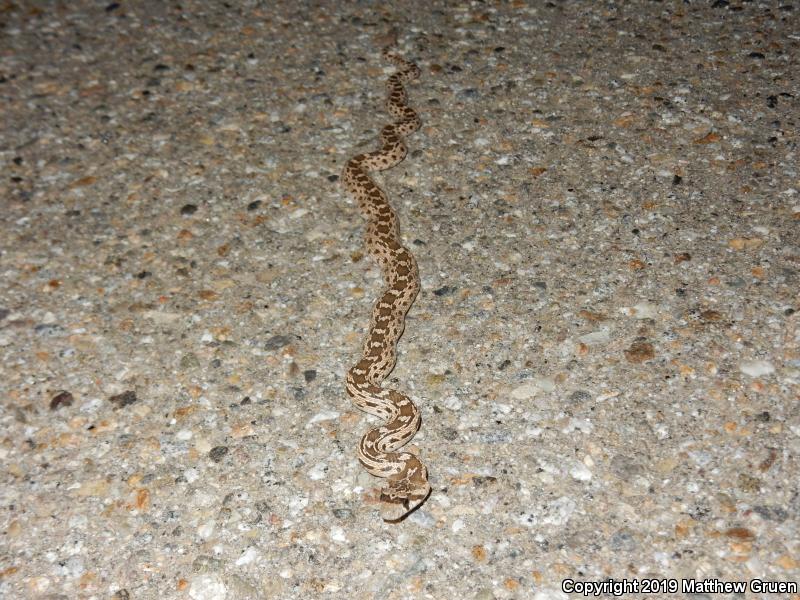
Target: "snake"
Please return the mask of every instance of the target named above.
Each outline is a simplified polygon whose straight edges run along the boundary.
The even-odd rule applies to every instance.
[[[385,287],[375,302],[361,356],[346,374],[346,391],[357,408],[382,420],[383,424],[368,431],[360,440],[357,451],[359,461],[370,475],[388,480],[380,493],[381,513],[385,522],[399,522],[421,506],[431,493],[426,465],[413,452],[399,450],[410,441],[421,427],[421,413],[406,393],[381,385],[397,363],[396,346],[405,329],[405,317],[419,292],[421,284],[415,256],[402,244],[398,217],[385,191],[375,183],[369,173],[388,169],[403,161],[408,151],[403,139],[419,129],[422,121],[410,105],[404,84],[421,76],[419,67],[398,54],[391,47],[382,50],[382,57],[395,66],[395,72],[388,77],[386,107],[394,121],[381,128],[379,150],[357,154],[348,160],[343,170],[342,181],[345,190],[357,203],[366,223],[364,242],[367,252],[379,265]]]

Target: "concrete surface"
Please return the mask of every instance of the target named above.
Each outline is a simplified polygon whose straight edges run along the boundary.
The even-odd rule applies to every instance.
[[[798,151],[800,3],[782,2],[201,2],[6,2],[0,11],[1,187],[0,298],[0,594],[3,598],[224,599],[308,598],[567,599],[562,581],[627,580],[641,589],[621,597],[736,598],[700,586],[704,580],[797,582],[800,571],[800,344],[797,313],[800,263]],[[375,515],[378,481],[362,473],[354,447],[370,423],[345,396],[342,376],[357,356],[379,282],[379,271],[361,252],[362,220],[336,179],[347,157],[373,147],[386,117],[380,45],[394,28],[403,53],[423,69],[409,93],[425,124],[409,141],[410,157],[380,178],[400,212],[403,231],[419,262],[424,289],[411,311],[393,378],[421,404],[425,422],[414,443],[429,466],[434,492],[425,506],[401,525],[386,525]],[[655,577],[667,592],[646,596],[641,583]],[[743,597],[799,598],[747,589]]]

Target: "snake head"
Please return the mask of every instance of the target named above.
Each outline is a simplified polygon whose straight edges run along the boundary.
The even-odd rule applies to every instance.
[[[398,474],[390,477],[387,486],[381,490],[380,500],[385,504],[382,512],[383,520],[392,523],[396,523],[403,520],[422,505],[431,493],[431,487],[427,479],[427,470],[418,459],[414,458],[406,464],[406,468]]]

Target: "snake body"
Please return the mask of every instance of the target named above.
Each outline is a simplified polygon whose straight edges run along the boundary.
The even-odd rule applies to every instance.
[[[399,221],[387,195],[370,177],[369,172],[389,169],[403,160],[408,152],[403,139],[417,130],[421,123],[417,114],[409,105],[404,83],[420,76],[420,69],[415,65],[387,49],[382,56],[398,68],[387,80],[387,109],[395,121],[383,127],[380,134],[381,146],[378,150],[354,156],[346,163],[342,178],[344,188],[358,203],[360,210],[367,221],[365,239],[366,250],[379,264],[386,287],[375,303],[361,358],[347,373],[346,390],[358,409],[384,420],[384,424],[369,431],[361,438],[358,448],[358,458],[369,474],[389,480],[381,492],[384,521],[395,522],[401,520],[425,501],[431,490],[425,465],[411,452],[398,450],[415,435],[421,424],[420,412],[408,396],[396,390],[382,387],[381,383],[394,368],[396,361],[396,345],[404,330],[406,314],[418,294],[420,282],[416,261],[409,249],[403,246],[400,236]]]

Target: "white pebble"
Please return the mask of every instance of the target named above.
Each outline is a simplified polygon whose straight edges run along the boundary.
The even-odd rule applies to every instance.
[[[586,334],[579,337],[578,340],[588,345],[595,343],[601,343],[608,342],[610,338],[610,332],[606,327],[597,331],[591,332]]]
[[[415,525],[431,529],[437,522],[435,518],[428,512],[424,510],[418,510],[410,514],[409,521]]]
[[[198,536],[203,539],[208,539],[212,536],[214,531],[215,525],[214,521],[209,521],[202,524],[198,527],[197,532]]]
[[[240,566],[245,565],[250,563],[257,559],[259,555],[258,551],[254,548],[250,547],[237,559],[235,565]]]
[[[490,496],[485,502],[481,503],[480,508],[480,513],[485,515],[492,514],[499,500],[498,496]]]
[[[563,496],[548,504],[542,522],[546,524],[551,524],[561,526],[567,523],[577,507],[575,501],[568,497]]]
[[[311,480],[315,481],[323,479],[326,477],[327,467],[326,463],[321,462],[316,464],[308,471],[308,475]]]
[[[314,424],[318,422],[336,419],[341,415],[338,411],[330,410],[324,410],[316,414],[306,423],[306,427],[309,427]]]
[[[291,516],[295,516],[304,509],[305,509],[309,502],[309,499],[306,497],[297,496],[292,498],[289,502],[289,508]]]
[[[645,302],[641,302],[632,307],[621,309],[637,319],[651,319],[657,317],[658,307],[656,304]]]
[[[746,361],[740,364],[740,371],[745,374],[752,377],[756,377],[773,373],[775,371],[775,367],[770,362],[762,360],[755,360],[751,361]]]
[[[551,377],[538,377],[534,379],[534,384],[542,391],[547,392],[552,392],[555,388],[555,380]]]
[[[215,574],[199,574],[192,578],[191,585],[188,593],[191,600],[224,600],[227,596],[227,588],[219,576]]]
[[[462,519],[456,519],[453,523],[451,527],[452,533],[456,533],[461,530],[465,527],[465,524]]]
[[[585,419],[581,419],[572,417],[570,420],[562,430],[563,433],[567,434],[577,430],[583,433],[591,433],[593,430],[593,426],[591,422]]]
[[[511,397],[515,400],[525,400],[533,397],[539,392],[552,392],[555,388],[555,380],[551,377],[538,377],[521,385],[511,391]]]
[[[577,463],[571,468],[569,472],[571,476],[575,479],[579,481],[589,481],[592,477],[592,473],[586,466],[581,463]]]
[[[514,389],[511,393],[511,397],[516,400],[525,400],[534,397],[538,391],[538,387],[532,382],[528,382]]]
[[[451,410],[457,410],[462,407],[462,403],[458,397],[454,395],[451,395],[444,400],[445,407]]]
[[[338,526],[333,526],[330,530],[329,535],[330,539],[335,542],[340,543],[347,543],[347,538],[343,528]]]

